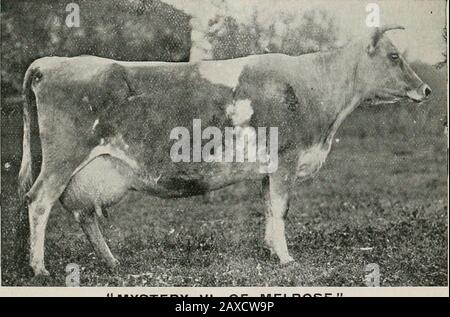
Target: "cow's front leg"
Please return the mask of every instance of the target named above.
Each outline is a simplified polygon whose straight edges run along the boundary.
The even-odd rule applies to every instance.
[[[277,255],[281,264],[286,264],[295,260],[289,255],[285,234],[285,220],[289,207],[289,185],[281,179],[274,175],[272,175],[263,181],[263,189],[267,207],[266,208],[265,242],[271,252]]]
[[[263,179],[262,184],[262,188],[264,201],[266,205],[265,212],[265,230],[264,241],[267,248],[270,252],[271,255],[275,255],[275,251],[273,245],[273,232],[272,227],[273,229],[273,220],[270,199],[269,176],[268,176]]]

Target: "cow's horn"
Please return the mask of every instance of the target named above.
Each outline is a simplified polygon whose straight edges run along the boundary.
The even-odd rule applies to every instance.
[[[390,24],[384,26],[375,28],[374,32],[372,36],[372,45],[375,46],[383,35],[386,32],[390,30],[401,29],[399,30],[403,30],[406,29],[402,26],[395,24]]]

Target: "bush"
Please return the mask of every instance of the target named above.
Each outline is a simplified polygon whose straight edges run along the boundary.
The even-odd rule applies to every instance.
[[[43,56],[73,56],[87,54],[123,60],[132,60],[185,61],[189,60],[190,40],[190,33],[189,16],[158,0],[132,0],[128,1],[114,0],[100,0],[94,1],[84,0],[76,1],[80,9],[80,27],[70,28],[66,26],[65,19],[68,13],[65,9],[68,2],[60,0],[20,1],[7,0],[2,2],[1,23],[1,52],[2,98],[19,94],[21,85],[25,71],[32,61]]]

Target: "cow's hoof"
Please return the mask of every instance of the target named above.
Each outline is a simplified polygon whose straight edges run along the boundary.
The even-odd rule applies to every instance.
[[[107,265],[109,269],[113,271],[117,270],[120,265],[120,262],[116,259],[112,259],[114,260],[108,261]]]
[[[37,277],[45,277],[50,276],[50,273],[44,268],[40,268],[38,269],[33,269],[34,273],[34,276]]]
[[[50,276],[42,274],[38,274],[40,275],[36,275],[30,279],[30,286],[37,286],[41,287],[42,286],[51,286],[52,284],[52,280]]]
[[[271,258],[276,257],[276,254],[274,250],[271,246],[264,245],[264,248],[263,249],[268,258]]]
[[[287,266],[291,266],[289,265],[293,264],[297,262],[293,258],[289,256],[290,257],[283,258],[285,259],[280,259],[280,265],[284,267]]]

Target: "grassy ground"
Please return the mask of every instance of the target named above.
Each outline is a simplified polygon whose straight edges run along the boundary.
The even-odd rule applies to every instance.
[[[82,267],[81,284],[85,286],[364,286],[364,267],[369,263],[376,263],[380,266],[382,286],[430,286],[447,284],[447,163],[446,141],[444,136],[423,137],[401,134],[393,134],[388,137],[342,137],[334,146],[324,167],[314,180],[298,186],[287,222],[288,247],[299,264],[283,267],[263,249],[264,206],[259,194],[259,184],[251,183],[220,191],[207,198],[165,200],[133,194],[110,210],[110,218],[102,222],[103,230],[113,252],[121,262],[121,268],[115,273],[108,272],[96,258],[87,240],[71,216],[58,205],[53,211],[48,226],[46,245],[46,264],[52,276],[43,282],[47,285],[65,285],[65,265],[74,261]],[[2,144],[2,285],[36,285],[43,281],[19,276],[11,263],[11,251],[14,226],[14,210],[18,203],[15,195],[16,177],[20,161],[18,155],[19,138],[3,135]]]

